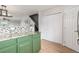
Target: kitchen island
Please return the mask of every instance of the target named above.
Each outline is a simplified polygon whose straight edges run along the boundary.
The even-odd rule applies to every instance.
[[[36,32],[34,33],[29,33],[22,35],[16,36],[12,36],[8,38],[2,39],[0,39],[0,53],[35,53],[39,52],[41,48],[41,44],[40,33]]]

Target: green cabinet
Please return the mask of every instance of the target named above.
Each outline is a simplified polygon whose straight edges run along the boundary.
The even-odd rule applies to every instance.
[[[33,36],[33,52],[35,53],[40,51],[41,47],[41,43],[40,34],[39,33],[34,35]]]
[[[41,47],[41,42],[40,35],[41,34],[37,33],[36,34],[25,36],[20,37],[7,40],[3,41],[0,41],[0,53],[34,53],[39,52],[39,51]]]
[[[18,38],[18,52],[21,53],[32,53],[32,36],[30,35],[28,36],[26,36]]]
[[[11,40],[0,41],[0,53],[15,53],[16,51],[16,39],[9,39]]]

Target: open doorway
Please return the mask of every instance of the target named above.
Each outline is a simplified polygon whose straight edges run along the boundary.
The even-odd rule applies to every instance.
[[[30,18],[34,21],[35,25],[35,32],[38,32],[39,31],[38,24],[38,14],[34,14],[29,16],[31,17]]]

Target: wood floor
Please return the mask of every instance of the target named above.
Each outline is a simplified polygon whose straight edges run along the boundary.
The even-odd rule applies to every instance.
[[[61,45],[62,44],[59,44],[45,40],[42,40],[41,43],[41,48],[40,53],[75,53],[75,51],[73,51],[73,50]]]

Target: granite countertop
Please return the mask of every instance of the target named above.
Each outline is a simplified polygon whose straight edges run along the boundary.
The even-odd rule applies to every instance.
[[[14,36],[16,35],[12,36],[6,38],[0,39],[0,41],[8,40],[20,37],[26,36],[33,35],[39,32],[28,32],[28,33],[20,35],[18,35]]]

